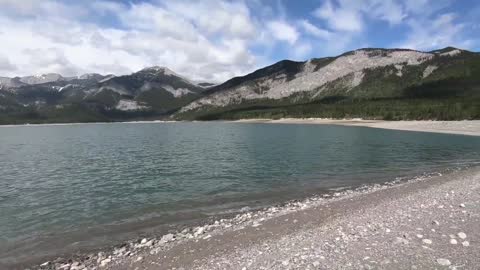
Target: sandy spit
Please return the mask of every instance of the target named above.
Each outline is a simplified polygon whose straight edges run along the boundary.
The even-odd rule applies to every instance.
[[[429,132],[454,134],[458,134],[476,136],[480,136],[480,120],[447,121],[432,121],[428,120],[420,121],[393,121],[373,120],[351,119],[335,120],[337,119],[304,118],[306,119],[290,118],[285,118],[276,120],[266,119],[245,119],[232,122],[243,123],[263,123],[286,124],[325,124],[334,125],[355,126],[359,126],[375,128],[389,129],[410,131]]]

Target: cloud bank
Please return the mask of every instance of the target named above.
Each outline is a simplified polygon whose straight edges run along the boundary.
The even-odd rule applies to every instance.
[[[62,0],[0,0],[0,76],[15,76],[55,72],[70,76],[93,72],[105,74],[127,74],[149,66],[165,66],[194,80],[220,82],[234,76],[243,75],[275,61],[287,58],[297,60],[338,54],[344,51],[361,47],[404,47],[423,50],[434,49],[451,45],[471,49],[477,48],[478,42],[473,34],[480,30],[473,16],[459,16],[459,11],[451,1],[415,0],[326,0],[315,3],[302,3],[249,0],[206,0],[202,1],[182,0],[119,1],[101,0],[84,1]]]

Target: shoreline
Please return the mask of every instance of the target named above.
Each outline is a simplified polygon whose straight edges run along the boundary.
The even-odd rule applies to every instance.
[[[243,119],[230,122],[243,123],[258,123],[281,124],[307,124],[330,125],[353,126],[397,130],[407,131],[426,132],[475,136],[480,136],[480,120],[470,120],[448,121],[424,120],[389,121],[381,120],[347,119],[334,119],[312,118],[283,118],[278,120],[266,119]]]
[[[251,119],[229,120],[207,121],[185,121],[163,120],[130,121],[110,122],[65,123],[24,124],[12,125],[0,125],[0,128],[23,127],[58,126],[83,125],[89,125],[122,124],[177,123],[192,122],[190,123],[207,122],[243,123],[276,124],[305,124],[353,126],[384,129],[421,132],[426,132],[475,136],[480,136],[480,120],[458,120],[448,121],[426,120],[405,120],[395,121],[375,120],[353,119],[335,119],[313,118],[283,118],[281,119]]]
[[[188,228],[175,234],[169,234],[155,238],[143,239],[126,243],[110,251],[106,251],[88,255],[88,259],[84,258],[73,262],[58,260],[42,264],[38,269],[48,269],[53,266],[60,270],[62,266],[68,269],[86,269],[81,267],[86,266],[88,270],[97,267],[104,269],[152,269],[170,269],[176,267],[187,267],[184,269],[196,269],[199,260],[203,263],[210,263],[210,259],[206,261],[201,259],[208,255],[213,255],[212,250],[216,250],[218,244],[230,246],[230,248],[221,250],[230,250],[231,245],[237,246],[238,242],[232,241],[232,237],[246,245],[254,244],[258,242],[257,238],[285,236],[296,231],[302,231],[306,228],[296,228],[301,224],[313,222],[309,218],[313,213],[328,219],[337,216],[331,212],[344,211],[354,211],[357,206],[353,205],[346,206],[342,204],[360,199],[369,204],[375,204],[375,198],[378,194],[395,192],[401,195],[404,189],[421,188],[430,188],[456,181],[459,175],[480,176],[480,167],[476,167],[448,173],[444,175],[434,176],[421,176],[405,181],[396,180],[384,183],[383,185],[377,184],[315,196],[299,201],[291,201],[279,206],[274,206],[261,210],[239,214],[231,219],[222,219],[209,224],[192,228]],[[224,268],[206,268],[200,267],[197,269],[238,269],[231,265]],[[199,253],[189,254],[192,247],[203,251]],[[296,222],[306,216],[308,221]],[[324,223],[317,218],[315,222]],[[267,231],[276,231],[276,233],[267,233]],[[287,222],[289,219],[294,222]]]

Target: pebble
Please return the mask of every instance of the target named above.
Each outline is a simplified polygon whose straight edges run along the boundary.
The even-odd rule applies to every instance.
[[[450,239],[450,244],[456,245],[458,243],[456,239]]]
[[[465,239],[467,237],[465,233],[464,232],[460,232],[457,234],[460,239]]]
[[[195,233],[196,236],[200,235],[204,233],[205,229],[204,227],[199,227]]]
[[[468,247],[470,245],[468,241],[464,241],[463,243],[462,241],[462,245],[465,247]]]
[[[459,205],[461,208],[465,208],[465,203],[464,205],[463,203]]]
[[[145,243],[145,246],[150,247],[154,245],[154,240],[153,239]]]
[[[72,270],[82,270],[86,268],[85,265],[80,264],[76,266],[73,266],[69,269]]]
[[[409,241],[403,238],[399,237],[397,237],[394,243],[397,244],[408,244],[409,242]]]
[[[107,265],[107,264],[111,262],[111,259],[107,258],[107,259],[102,260],[100,264],[101,267],[103,267]]]
[[[289,260],[284,260],[286,261],[282,261],[282,265],[287,266],[289,265]]]
[[[138,262],[144,259],[143,258],[143,257],[139,256],[140,257],[136,257],[138,258],[134,261]]]
[[[438,260],[437,258],[437,262],[439,265],[446,266],[450,266],[451,264],[451,263],[448,259],[440,258]]]
[[[419,234],[415,235],[419,238],[423,238],[423,235]]]
[[[423,239],[422,242],[429,245],[433,243],[432,242],[430,239]]]
[[[314,263],[313,261],[313,266],[316,267],[318,267],[320,264],[320,262],[316,261]]]
[[[161,238],[162,243],[163,242],[170,242],[175,240],[175,235],[174,235],[170,233],[165,235]]]
[[[140,244],[144,244],[147,243],[148,240],[145,238],[143,238],[140,243]]]
[[[70,264],[64,264],[60,266],[59,269],[66,269],[66,270],[70,269]]]

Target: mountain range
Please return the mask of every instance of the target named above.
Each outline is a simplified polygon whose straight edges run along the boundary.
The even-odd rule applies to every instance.
[[[372,48],[355,50],[335,57],[316,58],[303,62],[284,60],[240,77],[236,77],[218,85],[207,83],[196,83],[164,67],[152,67],[124,76],[89,74],[76,77],[64,77],[58,74],[9,78],[0,77],[0,124],[60,122],[87,122],[150,119],[204,120],[249,118],[316,117],[343,118],[356,117],[376,119],[480,119],[480,54],[451,47],[428,52],[402,49],[382,49]]]

